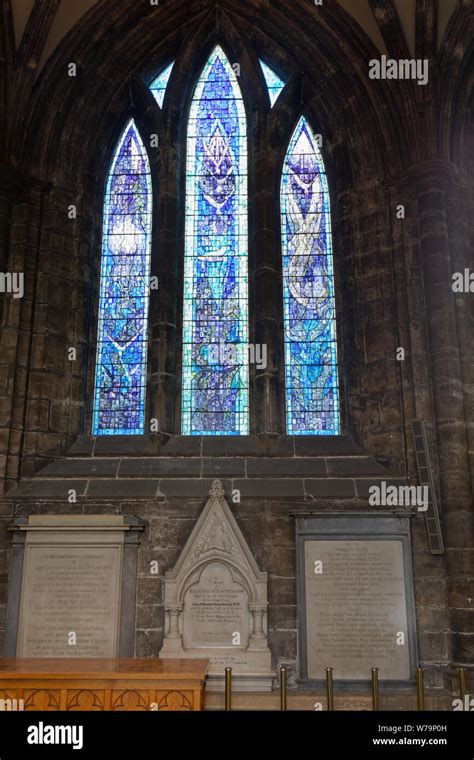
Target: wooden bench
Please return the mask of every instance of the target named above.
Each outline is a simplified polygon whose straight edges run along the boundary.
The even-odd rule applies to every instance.
[[[139,710],[198,711],[203,709],[205,684],[208,665],[208,660],[150,659],[75,659],[57,658],[15,659],[0,659],[0,709],[6,710],[15,709],[57,711],[135,711]]]

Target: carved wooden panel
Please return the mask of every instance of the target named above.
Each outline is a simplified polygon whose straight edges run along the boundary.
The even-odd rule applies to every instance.
[[[60,690],[55,690],[45,689],[35,690],[25,689],[24,694],[24,707],[25,711],[55,711],[60,709]]]
[[[0,700],[11,700],[17,698],[17,691],[15,690],[4,690],[0,689]]]
[[[4,690],[0,689],[0,711],[20,711],[24,709],[24,704],[22,694],[20,694],[15,690]]]
[[[0,659],[0,710],[2,706],[1,700],[24,701],[18,708],[5,705],[4,709],[21,709],[43,711],[146,711],[150,710],[181,711],[202,710],[208,662],[204,660],[117,659],[45,658],[23,659]]]
[[[157,697],[156,699],[159,711],[192,711],[194,702],[192,690],[184,692],[180,691],[157,691]]]
[[[68,690],[67,693],[66,710],[71,711],[102,711],[105,709],[104,690],[94,690],[84,689],[82,690]]]
[[[133,690],[114,690],[112,693],[112,698],[111,709],[114,711],[145,711],[149,709],[150,693],[144,690],[143,691]]]

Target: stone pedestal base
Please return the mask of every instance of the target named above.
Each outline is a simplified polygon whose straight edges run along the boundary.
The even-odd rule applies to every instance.
[[[271,669],[271,654],[269,650],[256,651],[228,649],[223,649],[221,653],[217,654],[214,648],[204,648],[192,651],[182,649],[179,645],[179,640],[170,641],[166,639],[160,653],[160,658],[185,659],[208,659],[210,662],[208,671],[207,690],[220,692],[224,690],[225,673],[225,667],[232,667],[232,692],[271,692],[275,674]]]

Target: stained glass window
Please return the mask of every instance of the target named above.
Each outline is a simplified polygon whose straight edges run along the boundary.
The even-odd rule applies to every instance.
[[[173,62],[163,70],[154,80],[151,84],[150,89],[160,108],[162,109],[166,90],[168,83],[174,64]]]
[[[248,246],[247,195],[247,155],[246,116],[241,93],[235,73],[221,48],[217,46],[211,55],[197,84],[191,106],[188,127],[186,176],[186,222],[184,290],[182,424],[182,433],[188,435],[236,435],[248,433],[248,286],[247,263]]]
[[[142,434],[144,430],[147,350],[147,327],[149,288],[152,199],[150,170],[147,153],[132,120],[125,128],[114,156],[108,179],[104,210],[99,309],[98,341],[93,418],[93,435],[112,434]]]
[[[285,82],[279,78],[273,70],[261,60],[260,63],[268,89],[271,105],[273,107],[281,92],[285,86]]]
[[[302,118],[293,134],[284,165],[281,192],[285,341],[287,433],[291,435],[336,435],[340,432],[336,326],[330,209],[328,186],[323,161],[315,136],[306,119]]]

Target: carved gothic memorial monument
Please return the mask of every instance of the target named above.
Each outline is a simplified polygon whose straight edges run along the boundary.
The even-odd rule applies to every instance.
[[[271,669],[271,656],[267,640],[267,574],[260,571],[228,505],[220,481],[214,481],[209,499],[174,568],[165,574],[165,638],[159,657],[173,657],[210,658],[210,682],[218,688],[226,666],[231,666],[238,690],[266,690],[271,688],[273,676]]]

